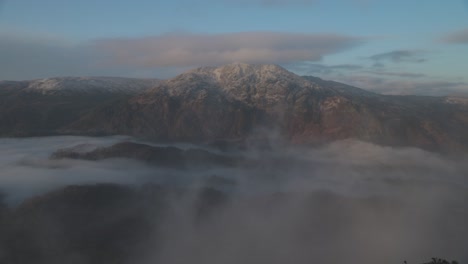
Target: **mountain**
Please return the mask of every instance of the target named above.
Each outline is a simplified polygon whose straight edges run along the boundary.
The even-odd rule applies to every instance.
[[[76,151],[75,148],[69,149],[62,149],[53,153],[51,159],[62,159],[66,158],[70,159],[99,160],[114,158],[128,158],[143,161],[150,164],[158,166],[182,169],[198,167],[208,167],[212,166],[229,167],[234,167],[239,165],[243,160],[241,157],[222,155],[198,148],[192,148],[184,150],[176,147],[170,146],[160,147],[130,142],[122,142],[111,146],[99,148],[86,152]]]
[[[198,223],[209,223],[210,214],[221,211],[229,200],[229,196],[223,192],[210,188],[202,188],[196,193],[153,184],[146,184],[139,188],[112,184],[96,184],[94,185],[74,185],[55,190],[32,198],[11,209],[0,209],[0,263],[27,263],[48,264],[71,263],[90,264],[113,263],[120,264],[140,262],[145,263],[154,263],[155,253],[159,254],[166,240],[161,228],[167,228],[166,220],[178,215],[177,222],[188,221],[196,228],[202,226]],[[194,204],[189,208],[174,206],[171,202],[179,200],[181,204],[184,197],[189,197]],[[184,217],[179,213],[180,209],[184,211]]]
[[[76,134],[85,135],[102,135],[123,134],[147,138],[160,141],[215,142],[249,142],[253,144],[268,145],[273,141],[306,144],[319,144],[330,141],[351,138],[392,146],[413,146],[435,151],[468,151],[468,99],[458,97],[390,96],[377,94],[344,84],[308,76],[299,76],[276,65],[257,65],[235,63],[218,67],[202,67],[184,73],[171,79],[163,81],[114,78],[57,78],[24,82],[0,82],[0,135]]]
[[[26,90],[30,92],[38,92],[44,94],[75,94],[79,93],[86,94],[101,94],[110,93],[133,94],[143,91],[156,85],[159,81],[155,79],[139,79],[131,78],[109,77],[63,77],[61,78],[49,78],[30,81],[27,85]]]
[[[27,81],[0,81],[0,136],[27,136],[56,134],[60,128],[79,118],[83,114],[98,106],[120,100],[124,100],[156,85],[159,80],[151,79],[138,79],[107,77],[66,77],[62,78],[52,78]]]
[[[145,137],[165,141],[179,141],[202,142],[217,140],[271,140],[272,137],[294,143],[309,144],[318,144],[330,141],[351,138],[392,146],[414,146],[426,149],[442,151],[468,150],[468,107],[464,98],[456,98],[413,96],[391,96],[381,95],[343,84],[312,77],[301,77],[275,65],[254,65],[235,63],[219,67],[203,67],[189,71],[169,80],[163,81],[154,87],[123,102],[96,108],[63,130],[67,133],[106,134],[125,134]]]

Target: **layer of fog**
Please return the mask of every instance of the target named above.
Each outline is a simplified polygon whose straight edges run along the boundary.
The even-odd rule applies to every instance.
[[[130,184],[139,184],[147,182],[153,182],[167,184],[186,185],[191,183],[207,173],[217,173],[215,172],[183,172],[179,170],[161,169],[136,160],[124,159],[110,159],[98,162],[82,160],[65,159],[59,160],[50,158],[51,154],[60,149],[73,149],[79,151],[90,151],[96,148],[110,146],[116,143],[130,141],[156,146],[163,145],[149,142],[144,142],[124,136],[104,137],[95,138],[91,137],[62,136],[58,137],[18,138],[0,138],[0,192],[6,195],[7,202],[16,204],[29,197],[68,185],[77,184],[107,183]],[[196,147],[188,144],[174,144],[177,148],[186,149]]]
[[[189,196],[172,201],[176,210],[166,217],[163,226],[163,241],[151,261],[166,263],[326,263],[350,262],[355,263],[401,263],[405,258],[412,263],[424,261],[433,256],[437,256],[467,261],[468,226],[468,161],[463,158],[454,159],[412,148],[390,148],[352,140],[338,142],[314,149],[283,148],[270,152],[254,151],[242,154],[252,159],[276,161],[261,166],[230,168],[214,168],[192,171],[162,169],[135,160],[111,159],[97,162],[78,160],[50,160],[49,156],[55,150],[85,144],[89,146],[106,146],[133,139],[125,137],[88,138],[83,137],[48,137],[23,139],[0,139],[0,190],[6,194],[9,202],[15,204],[28,197],[67,185],[103,182],[108,182],[137,185],[148,182],[181,185],[194,190],[206,185],[213,185],[228,192],[231,198],[229,204],[201,225],[193,225],[193,197]],[[222,178],[227,181],[207,181],[212,177]]]

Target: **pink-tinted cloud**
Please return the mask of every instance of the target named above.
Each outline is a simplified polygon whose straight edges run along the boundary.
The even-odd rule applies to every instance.
[[[468,44],[468,28],[462,30],[455,32],[454,32],[443,37],[442,40],[444,42],[452,44]]]
[[[234,62],[257,63],[287,63],[299,61],[320,61],[324,56],[348,49],[361,43],[363,39],[359,38],[332,34],[309,34],[266,32],[243,32],[239,33],[211,34],[170,34],[141,38],[128,38],[106,39],[96,41],[97,48],[106,53],[108,64],[129,65],[142,68],[165,67],[181,67],[222,64]]]
[[[253,32],[214,34],[191,34],[187,33],[171,34],[140,38],[101,39],[85,43],[74,43],[67,40],[45,35],[13,32],[0,32],[0,80],[18,80],[62,76],[76,76],[91,75],[137,77],[166,78],[171,77],[189,68],[207,65],[216,65],[234,62],[259,63],[274,63],[281,64],[304,61],[318,61],[324,56],[348,49],[363,42],[362,38],[330,34],[307,34],[264,32]]]

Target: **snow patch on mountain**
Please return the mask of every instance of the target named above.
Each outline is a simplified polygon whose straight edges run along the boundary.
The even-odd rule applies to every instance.
[[[194,90],[207,89],[213,89],[221,92],[233,99],[249,103],[257,103],[261,101],[265,105],[275,104],[285,99],[288,95],[303,92],[307,90],[312,91],[322,90],[323,88],[315,83],[305,79],[277,65],[267,64],[255,64],[234,63],[218,67],[201,67],[184,73],[172,79],[168,80],[155,90],[166,89],[171,96],[187,94]]]

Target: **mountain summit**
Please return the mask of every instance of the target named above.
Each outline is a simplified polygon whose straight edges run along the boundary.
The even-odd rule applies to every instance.
[[[255,64],[233,63],[218,67],[202,67],[189,71],[184,74],[198,74],[212,77],[216,81],[222,84],[225,84],[235,82],[249,81],[262,82],[268,81],[291,80],[301,81],[301,79],[296,75],[277,65],[271,64]]]
[[[239,100],[251,105],[264,103],[269,104],[277,103],[296,89],[316,89],[320,87],[277,65],[257,65],[241,63],[234,63],[218,67],[203,67],[191,70],[167,81],[153,90],[165,89],[173,95],[179,95],[190,90],[196,89],[215,90],[222,93],[229,99]]]

